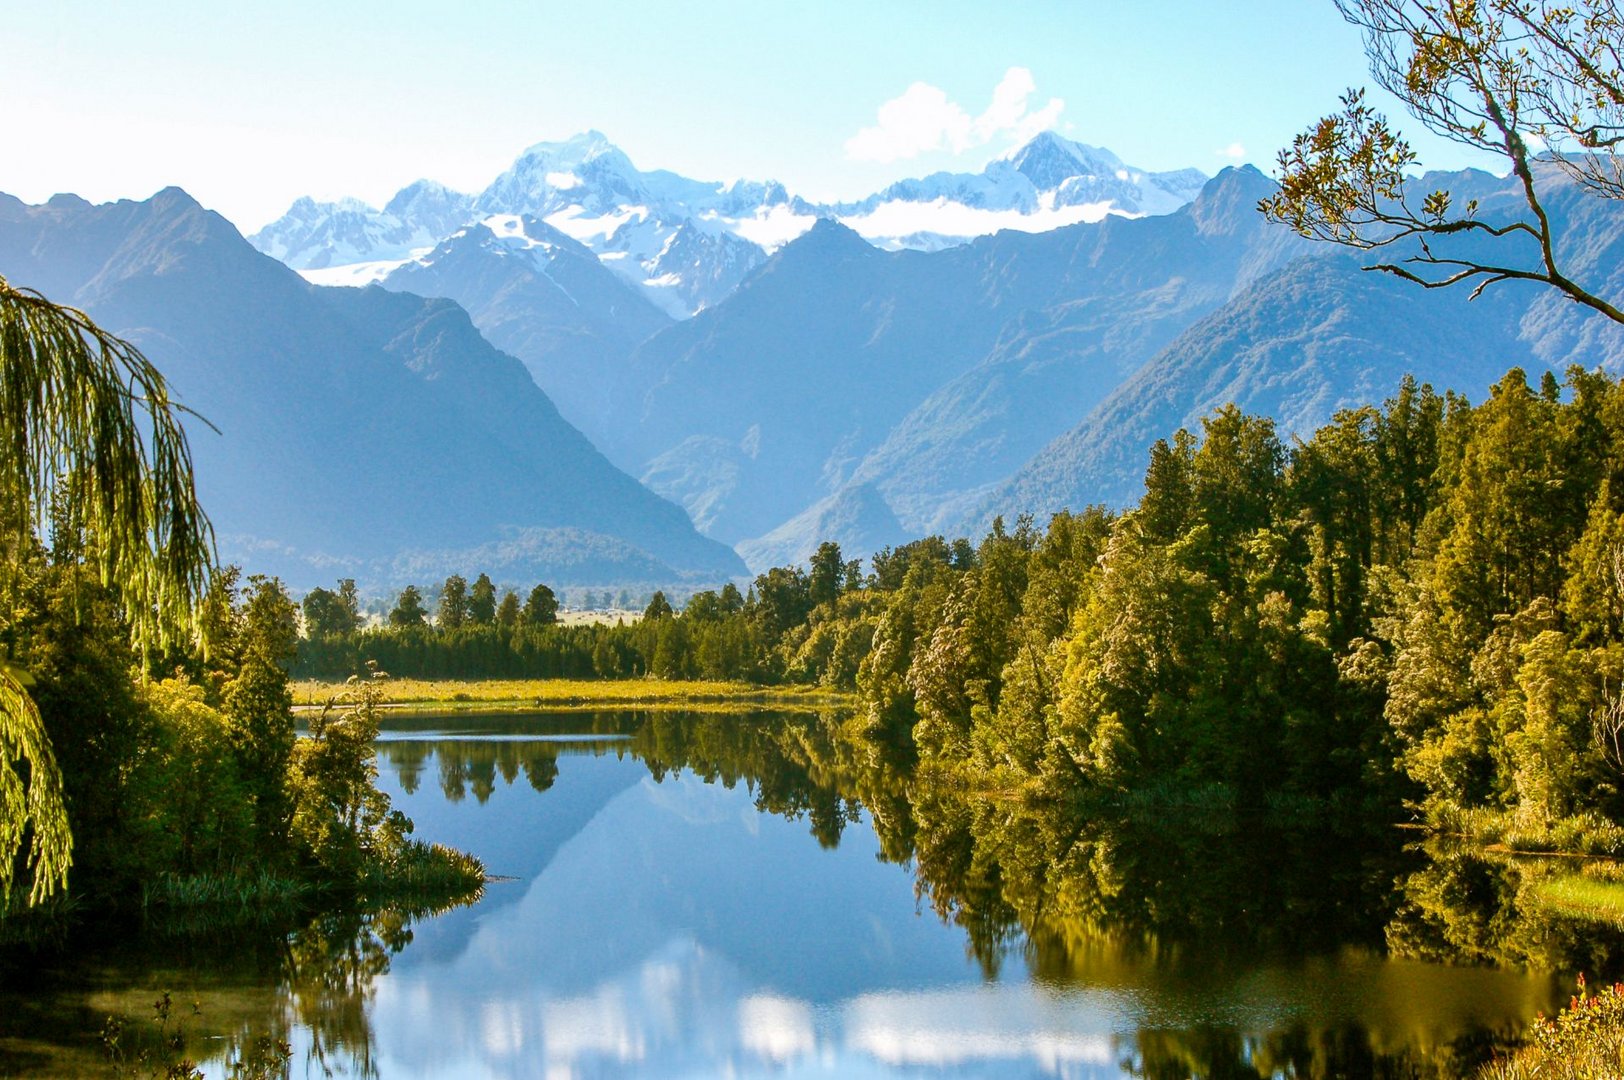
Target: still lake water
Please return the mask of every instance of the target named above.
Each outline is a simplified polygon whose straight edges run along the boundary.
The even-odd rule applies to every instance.
[[[922,790],[882,751],[834,739],[827,717],[608,712],[393,718],[380,745],[380,785],[416,823],[418,836],[475,852],[495,876],[478,902],[434,915],[329,916],[309,926],[188,939],[84,944],[81,957],[10,972],[0,994],[0,1076],[102,1070],[95,1037],[108,1014],[148,1027],[152,997],[168,988],[185,1007],[193,1052],[216,1077],[233,1047],[267,1032],[293,1044],[291,1076],[461,1077],[958,1076],[1460,1076],[1509,1040],[1535,1015],[1565,1003],[1573,970],[1612,967],[1621,947],[1581,927],[1548,924],[1517,908],[1516,869],[1467,854],[1430,857],[1322,823],[1288,834],[1257,823],[1115,825],[1050,819],[1011,803]]]

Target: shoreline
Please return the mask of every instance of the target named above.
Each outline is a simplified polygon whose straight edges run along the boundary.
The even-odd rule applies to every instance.
[[[693,708],[724,710],[749,707],[810,710],[849,705],[854,701],[853,695],[818,687],[769,687],[733,682],[648,679],[600,680],[541,679],[527,680],[480,679],[460,680],[393,679],[384,683],[380,709],[394,713],[457,711],[566,710],[598,707]],[[295,714],[314,712],[345,689],[346,683],[306,679],[291,683]]]

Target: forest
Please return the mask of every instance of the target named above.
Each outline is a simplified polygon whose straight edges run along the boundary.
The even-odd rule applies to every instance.
[[[1099,507],[1056,515],[1045,525],[997,520],[977,543],[932,537],[874,554],[868,572],[825,543],[806,567],[772,568],[748,587],[697,592],[677,611],[659,594],[631,625],[559,626],[544,605],[495,604],[488,577],[476,584],[472,612],[434,625],[423,615],[363,629],[306,617],[319,630],[298,643],[297,674],[344,678],[374,663],[394,674],[427,677],[701,678],[818,685],[853,694],[863,732],[915,753],[922,765],[1039,797],[1268,808],[1323,804],[1536,848],[1624,854],[1619,783],[1624,777],[1624,386],[1608,375],[1573,368],[1563,380],[1511,370],[1479,405],[1406,379],[1382,405],[1344,411],[1306,440],[1284,440],[1269,419],[1224,408],[1153,446],[1140,502],[1119,514]]]

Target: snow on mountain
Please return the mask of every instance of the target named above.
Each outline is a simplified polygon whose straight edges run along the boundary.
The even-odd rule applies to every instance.
[[[299,198],[285,215],[248,239],[257,249],[300,271],[317,284],[365,284],[382,276],[400,262],[428,250],[467,221],[472,199],[432,181],[420,180],[399,191],[381,211],[353,198],[321,203],[307,197]]]
[[[899,182],[866,199],[832,208],[841,221],[879,247],[934,250],[1007,229],[1036,233],[1103,218],[1109,214],[1141,216],[1170,214],[1196,198],[1207,178],[1195,169],[1153,174],[1126,165],[1111,151],[1071,141],[1051,132],[1042,132],[1020,147],[990,163],[980,174],[942,172]]]
[[[1194,169],[1156,174],[1128,166],[1112,153],[1045,132],[976,173],[942,173],[901,181],[861,201],[816,205],[791,194],[780,183],[739,180],[728,183],[697,181],[665,170],[643,171],[600,132],[590,131],[563,141],[531,145],[480,194],[471,198],[422,181],[402,191],[380,212],[353,200],[320,204],[301,198],[285,217],[251,238],[256,246],[324,284],[359,284],[378,279],[410,260],[431,257],[438,241],[471,221],[497,215],[533,215],[588,248],[609,268],[673,318],[686,318],[726,298],[769,254],[808,230],[820,218],[836,218],[878,248],[936,250],[1007,229],[1038,233],[1107,216],[1167,215],[1193,200],[1206,178]]]
[[[727,296],[770,250],[791,237],[776,238],[771,222],[789,215],[812,219],[815,209],[790,196],[781,184],[740,181],[729,184],[695,181],[665,170],[642,172],[601,133],[590,131],[565,141],[532,145],[474,201],[480,213],[532,214],[592,249],[609,267],[672,316],[683,319]]]

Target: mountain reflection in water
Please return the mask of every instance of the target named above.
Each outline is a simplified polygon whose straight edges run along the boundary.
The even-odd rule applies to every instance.
[[[1462,1076],[1513,1039],[1535,1013],[1560,1007],[1576,970],[1605,975],[1620,969],[1619,937],[1550,918],[1525,899],[1534,868],[1464,850],[1403,850],[1401,835],[1316,819],[1294,828],[1236,815],[1104,821],[1007,797],[976,796],[915,776],[904,753],[857,737],[842,716],[616,712],[395,719],[380,745],[380,783],[416,822],[418,836],[474,851],[497,876],[478,903],[444,912],[332,915],[292,931],[232,932],[226,941],[123,941],[81,950],[81,962],[6,973],[0,997],[0,1074],[84,1065],[106,1013],[141,1016],[158,988],[202,1003],[190,1045],[220,1074],[233,1049],[269,1033],[293,1044],[292,1075],[546,1077],[823,1074],[1111,1077]]]

